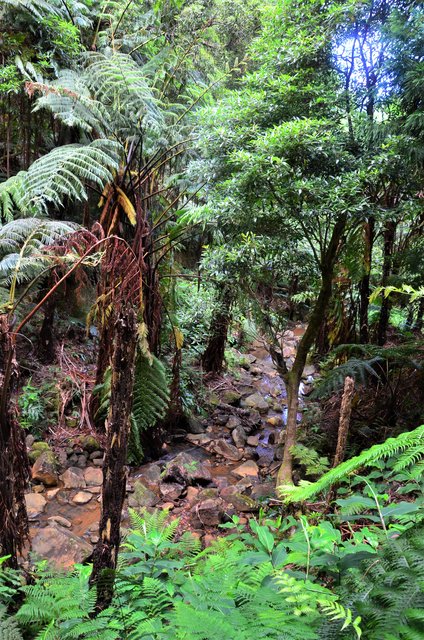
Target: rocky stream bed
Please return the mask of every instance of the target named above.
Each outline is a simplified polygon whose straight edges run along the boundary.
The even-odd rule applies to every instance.
[[[151,508],[168,509],[172,515],[180,518],[181,531],[189,529],[201,538],[206,546],[217,535],[217,526],[235,514],[246,519],[257,512],[263,498],[275,498],[275,475],[283,453],[278,439],[286,418],[286,394],[284,386],[266,350],[259,343],[255,343],[235,374],[227,374],[209,385],[209,415],[205,420],[191,419],[189,432],[176,432],[163,448],[163,454],[159,460],[129,470],[126,499],[121,526],[128,526],[128,508]],[[98,538],[103,453],[89,436],[70,446],[50,449],[43,443],[34,443],[30,436],[26,442],[33,460],[31,490],[26,496],[33,555],[47,559],[58,567],[68,567],[89,557]],[[304,328],[299,326],[286,333],[284,357],[288,360],[294,356],[296,344]],[[301,401],[314,374],[314,368],[310,366],[305,369],[301,391]]]

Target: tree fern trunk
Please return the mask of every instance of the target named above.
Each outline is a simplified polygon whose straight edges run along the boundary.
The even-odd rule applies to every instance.
[[[28,480],[29,465],[26,450],[24,434],[17,421],[11,402],[11,395],[13,387],[16,383],[18,369],[15,354],[15,340],[14,335],[10,328],[8,315],[4,314],[0,316],[0,551],[1,555],[11,556],[5,563],[12,567],[17,567],[17,554],[21,551],[28,536],[28,523],[24,493]]]
[[[107,445],[103,469],[102,509],[99,527],[99,539],[93,554],[93,569],[90,581],[97,584],[97,610],[101,611],[109,605],[112,599],[114,574],[121,537],[120,532],[121,515],[126,491],[126,464],[132,406],[135,359],[137,340],[137,325],[135,312],[127,307],[118,317],[115,328],[115,341],[112,365],[112,380],[110,408],[106,426],[107,432]]]
[[[338,466],[344,459],[350,422],[350,418],[352,409],[352,403],[354,392],[354,386],[355,384],[353,378],[347,376],[345,380],[343,394],[341,404],[339,420],[338,438],[335,456],[333,463],[333,467]]]

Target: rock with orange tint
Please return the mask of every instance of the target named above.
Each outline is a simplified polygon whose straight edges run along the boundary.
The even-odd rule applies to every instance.
[[[92,552],[92,547],[81,538],[66,529],[57,525],[51,525],[39,530],[32,541],[32,551],[34,555],[42,559],[46,559],[56,568],[72,568],[75,563],[80,563],[88,557]]]

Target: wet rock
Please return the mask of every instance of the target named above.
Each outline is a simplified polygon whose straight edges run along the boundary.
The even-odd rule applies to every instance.
[[[188,433],[193,434],[203,434],[205,430],[205,428],[201,421],[196,417],[191,415],[188,419],[187,425],[187,429]]]
[[[72,533],[66,529],[56,525],[50,525],[38,531],[32,541],[32,551],[37,556],[48,560],[57,568],[72,568],[75,563],[80,563],[92,553],[92,547],[81,538]]]
[[[72,522],[67,519],[59,515],[55,515],[48,518],[49,523],[50,522],[59,524],[59,525],[69,529],[73,528],[72,527]]]
[[[207,499],[195,505],[191,510],[191,521],[194,527],[198,524],[201,526],[215,526],[221,523],[224,515],[224,504],[223,500],[219,498]]]
[[[87,464],[87,457],[84,455],[79,455],[78,458],[76,465],[78,467],[84,470]]]
[[[103,458],[103,452],[99,450],[92,452],[89,457],[90,460],[94,460],[99,458]]]
[[[128,500],[129,506],[134,507],[152,507],[156,505],[159,501],[158,495],[149,488],[142,482],[138,479],[134,484],[134,491],[132,495]]]
[[[247,444],[248,446],[257,447],[259,443],[259,437],[257,436],[251,436],[247,437]]]
[[[248,460],[238,467],[231,472],[239,477],[243,477],[250,476],[257,477],[259,472],[258,465],[252,460]]]
[[[91,500],[93,496],[92,493],[84,491],[80,491],[76,493],[76,495],[72,498],[72,502],[77,505],[82,505],[86,504]]]
[[[213,449],[215,453],[222,456],[227,459],[231,460],[236,461],[240,460],[243,454],[234,446],[228,443],[223,439],[219,439],[213,443]]]
[[[258,503],[250,497],[244,494],[240,493],[236,491],[228,496],[227,501],[239,512],[248,512],[257,511],[259,507]]]
[[[196,459],[186,452],[181,452],[166,465],[162,478],[164,482],[176,482],[180,484],[191,485],[199,484],[204,486],[210,483],[212,480],[211,474],[208,466],[204,463]]]
[[[177,483],[167,482],[169,483],[160,483],[160,493],[163,498],[168,501],[171,500],[178,500],[181,496],[185,489],[184,485]]]
[[[77,467],[70,467],[60,476],[60,480],[63,482],[64,488],[69,489],[76,489],[85,488],[86,484],[84,476],[84,471]]]
[[[234,443],[237,448],[243,448],[246,443],[247,438],[246,433],[244,429],[241,425],[239,425],[232,431],[231,435]]]
[[[26,445],[28,449],[31,449],[32,445],[34,444],[35,440],[34,436],[32,434],[28,434],[25,439]]]
[[[46,506],[46,499],[40,494],[33,493],[25,494],[25,499],[27,512],[29,520],[34,520],[42,514]]]
[[[60,488],[53,488],[55,489],[51,489],[47,490],[45,495],[47,500],[51,500],[55,498],[60,491]]]
[[[255,409],[261,413],[267,412],[269,408],[267,401],[260,394],[256,392],[248,396],[244,401],[246,406]]]
[[[213,416],[213,420],[216,425],[221,426],[225,426],[227,425],[230,418],[228,414],[220,413],[215,413]]]
[[[137,475],[138,479],[140,479],[144,485],[153,491],[157,491],[159,484],[161,480],[161,469],[159,465],[152,463],[144,466]]]
[[[200,492],[199,488],[190,486],[187,489],[186,499],[188,500],[189,504],[193,504],[198,498],[198,496]]]
[[[102,485],[103,481],[103,473],[101,469],[94,467],[87,467],[84,472],[84,478],[87,486],[97,486]]]
[[[187,434],[186,436],[186,440],[200,445],[203,446],[211,442],[211,437],[205,433],[200,433],[202,434]]]
[[[283,422],[281,416],[272,416],[267,419],[267,423],[271,425],[272,426],[281,426]]]
[[[227,429],[232,430],[236,428],[241,425],[241,419],[236,416],[230,416],[225,426],[226,426]]]
[[[100,444],[99,442],[94,436],[90,435],[84,435],[86,436],[81,436],[79,439],[79,445],[81,448],[89,453],[91,453],[100,449]]]
[[[238,406],[240,403],[241,398],[241,394],[237,391],[228,389],[224,391],[222,395],[222,399],[223,403],[228,404],[234,406]]]

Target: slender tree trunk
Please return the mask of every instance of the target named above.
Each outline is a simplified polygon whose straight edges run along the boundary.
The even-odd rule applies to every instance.
[[[384,252],[382,276],[381,286],[384,287],[388,286],[389,279],[392,269],[392,257],[396,232],[396,221],[387,221],[384,233]],[[377,332],[377,344],[381,346],[386,342],[390,311],[390,297],[383,295]]]
[[[360,297],[359,308],[359,338],[361,344],[367,344],[369,341],[369,330],[368,317],[370,290],[370,278],[374,237],[375,221],[371,216],[364,226],[364,265],[365,273],[359,284],[359,293]]]
[[[202,357],[202,363],[203,369],[207,372],[216,373],[220,373],[223,367],[225,348],[227,340],[229,326],[231,321],[231,309],[234,298],[233,290],[228,285],[223,285],[219,293],[218,300],[218,307],[211,321],[210,338]]]
[[[4,313],[0,317],[0,554],[10,556],[6,564],[17,569],[17,553],[21,552],[28,536],[28,523],[24,493],[28,482],[29,466],[26,449],[24,434],[17,421],[15,412],[11,402],[11,395],[17,379],[18,371],[15,353],[15,338],[9,323],[9,317]]]
[[[291,449],[297,442],[297,420],[299,387],[303,370],[305,366],[309,351],[316,340],[320,327],[331,297],[333,272],[346,224],[346,218],[342,217],[335,223],[329,243],[322,260],[321,274],[322,279],[320,292],[316,303],[309,320],[308,326],[299,343],[295,359],[291,370],[287,375],[288,414],[285,432],[281,433],[285,435],[283,459],[277,475],[277,486],[292,483],[293,458]]]
[[[54,320],[56,309],[56,304],[57,300],[55,295],[52,295],[46,302],[44,306],[44,316],[39,336],[39,343],[38,348],[40,360],[45,363],[52,363],[55,359],[55,344],[53,328],[54,326]]]
[[[341,404],[339,420],[338,438],[335,456],[333,463],[333,467],[338,466],[344,459],[351,414],[355,383],[353,378],[347,376],[345,379],[343,394]]]
[[[102,509],[99,527],[99,539],[93,554],[93,569],[90,581],[97,584],[97,610],[101,611],[109,605],[112,599],[114,575],[121,538],[120,533],[121,516],[125,495],[127,474],[126,463],[132,405],[134,378],[135,357],[137,341],[137,324],[135,311],[127,307],[118,317],[115,327],[115,341],[112,368],[111,402],[106,426],[107,434],[107,446],[103,468]]]
[[[422,331],[423,326],[424,308],[424,298],[421,298],[418,308],[417,312],[417,316],[413,326],[413,329],[417,331]]]

